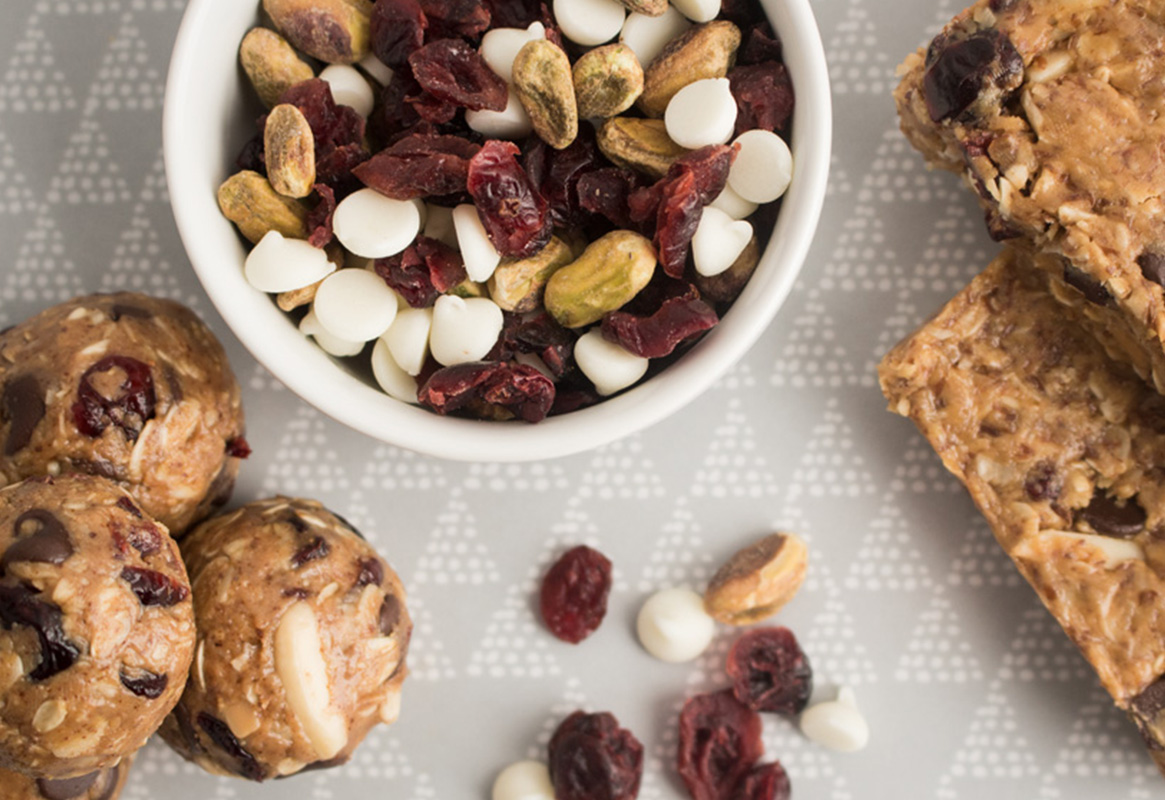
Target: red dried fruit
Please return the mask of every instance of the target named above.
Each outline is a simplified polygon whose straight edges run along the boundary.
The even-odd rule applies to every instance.
[[[732,795],[732,800],[789,800],[791,789],[789,778],[782,765],[778,762],[757,765],[742,778]]]
[[[264,149],[264,138],[261,131],[246,142],[241,149],[235,161],[236,170],[251,170],[266,175],[266,169]]]
[[[733,683],[733,693],[738,700],[756,711],[768,711],[790,716],[800,713],[807,705],[812,689],[812,670],[793,633],[785,627],[770,627],[751,630],[738,638],[729,651],[727,662],[727,672]]]
[[[736,120],[735,135],[754,129],[762,129],[780,133],[786,130],[794,108],[794,89],[784,65],[774,60],[753,65],[739,66],[729,72],[730,89],[736,102],[738,111]]]
[[[639,173],[627,169],[614,167],[606,167],[582,174],[578,181],[576,190],[580,206],[585,210],[603,217],[620,229],[636,229],[636,221],[632,218],[629,206],[629,198],[635,190],[644,188],[643,179]],[[644,220],[654,215],[654,211],[645,215]]]
[[[317,183],[312,187],[318,196],[318,201],[308,214],[305,222],[309,232],[308,241],[312,246],[323,249],[333,238],[333,232],[332,219],[337,203],[334,192],[327,184]]]
[[[552,222],[547,202],[515,157],[520,152],[514,142],[491,140],[486,142],[469,163],[467,186],[479,216],[493,245],[502,256],[522,258],[536,254],[548,243],[552,233]]]
[[[81,434],[97,439],[110,424],[120,428],[129,441],[136,441],[145,423],[155,416],[156,399],[151,370],[145,363],[131,357],[114,355],[105,357],[88,368],[83,374],[79,382],[77,398],[71,409],[74,423]],[[97,376],[112,370],[120,370],[122,378],[116,389],[118,394],[107,398],[91,383]],[[101,382],[110,389],[107,378]]]
[[[490,27],[491,17],[490,10],[477,0],[421,0],[421,4],[429,24],[427,35],[430,40],[458,37],[469,39],[476,37]]]
[[[783,48],[779,38],[774,32],[770,23],[766,20],[757,23],[744,32],[744,42],[738,52],[737,65],[751,65],[766,62],[783,62]]]
[[[428,21],[420,4],[415,0],[376,0],[371,16],[371,48],[376,57],[383,63],[396,71],[406,65],[409,55],[422,46]]]
[[[541,20],[542,6],[541,0],[484,0],[484,5],[490,9],[493,27],[513,27],[525,29],[533,22]]]
[[[451,194],[465,191],[471,158],[480,151],[480,146],[459,137],[450,135],[413,134],[404,137],[356,168],[354,173],[364,184],[389,197],[402,200]]]
[[[40,649],[40,662],[27,674],[30,680],[37,682],[47,679],[72,666],[80,655],[80,649],[66,637],[62,624],[62,612],[59,606],[51,602],[37,598],[39,591],[22,583],[14,583],[9,579],[0,584],[0,622],[7,631],[18,626],[31,628],[37,636]]]
[[[932,121],[939,122],[957,117],[969,108],[984,90],[1000,90],[1007,94],[1017,88],[1022,81],[1024,70],[1023,59],[1007,36],[995,28],[983,28],[961,39],[951,36],[937,36],[928,49],[923,84],[923,95]]]
[[[669,169],[663,180],[675,180],[688,172],[694,176],[696,189],[701,206],[709,204],[722,192],[727,182],[729,171],[739,149],[739,145],[711,145],[693,151],[678,158]]]
[[[611,312],[602,319],[601,330],[604,338],[620,345],[634,354],[649,358],[659,358],[669,355],[680,343],[713,327],[718,321],[718,316],[711,306],[701,300],[694,287],[690,287],[688,292],[681,296],[669,298],[650,316],[639,316],[623,311]]]
[[[240,435],[232,438],[225,443],[225,451],[227,455],[234,458],[245,459],[252,455],[252,450],[245,436]]]
[[[120,577],[128,583],[131,589],[143,605],[168,607],[184,601],[189,595],[189,588],[173,578],[154,570],[140,567],[126,566],[122,571]]]
[[[375,260],[374,265],[375,272],[391,287],[403,296],[413,308],[422,308],[432,306],[438,296],[466,280],[468,276],[460,255],[453,249],[437,240],[419,235],[412,245],[396,256]]]
[[[491,362],[473,362],[438,369],[424,381],[418,393],[418,402],[442,415],[459,410],[474,402],[482,402],[509,410],[528,422],[537,422],[545,417],[554,400],[555,388],[553,382],[535,368],[523,365]]]
[[[427,44],[408,57],[415,81],[431,95],[454,105],[475,110],[503,111],[507,105],[508,91],[505,81],[491,70],[478,52],[461,39],[441,39]]]
[[[692,697],[684,705],[679,718],[679,739],[677,768],[693,800],[732,800],[734,791],[741,780],[752,768],[763,752],[762,727],[759,715],[736,699],[730,689]]]
[[[316,170],[317,185],[326,184],[335,190],[338,199],[342,199],[361,187],[359,181],[353,177],[352,170],[369,159],[369,153],[361,143],[336,146],[321,157],[317,157]]]
[[[632,733],[620,727],[614,715],[605,712],[592,714],[576,711],[565,719],[556,730],[549,743],[549,769],[556,800],[634,800],[638,795],[642,774],[643,746]]]
[[[148,556],[158,551],[162,546],[161,532],[152,524],[144,521],[139,524],[131,524],[126,531],[118,522],[111,523],[111,533],[117,552],[122,556],[127,555],[131,547],[136,550],[144,556]]]
[[[596,404],[603,399],[595,390],[593,386],[565,385],[559,384],[556,388],[555,401],[548,415],[553,416],[572,412]]]
[[[123,668],[119,674],[120,681],[125,688],[135,695],[149,699],[156,699],[164,692],[168,684],[168,674],[158,674],[142,669],[135,669],[131,675]]]
[[[486,360],[508,361],[516,353],[537,354],[556,378],[562,377],[567,371],[577,334],[561,326],[546,311],[523,314],[506,314],[502,333],[497,344]]]
[[[321,79],[313,78],[290,87],[279,98],[279,104],[289,103],[299,109],[307,120],[314,136],[317,181],[333,185],[344,178],[356,164],[369,156],[363,147],[366,120],[351,107],[335,104],[329,85]],[[265,124],[264,118],[259,121],[261,126]]]
[[[556,150],[537,137],[533,137],[524,149],[523,166],[533,183],[548,202],[553,226],[560,228],[576,226],[579,222],[580,201],[577,187],[580,179],[587,173],[596,169],[603,163],[595,139],[593,128],[587,123],[582,123],[574,141],[563,150]]]
[[[298,569],[308,562],[324,558],[330,553],[330,546],[323,537],[317,536],[297,550],[292,556],[291,563],[293,569]]]
[[[562,641],[577,644],[597,630],[606,614],[608,597],[611,586],[612,563],[601,553],[587,546],[577,546],[564,554],[547,572],[541,585],[540,606],[543,620],[553,635]]]

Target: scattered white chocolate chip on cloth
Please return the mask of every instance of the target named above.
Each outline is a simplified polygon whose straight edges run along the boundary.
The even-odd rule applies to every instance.
[[[574,356],[580,370],[594,385],[598,393],[603,396],[608,396],[630,386],[643,377],[649,365],[649,359],[633,354],[618,344],[606,340],[599,329],[593,329],[582,335],[575,343]]]
[[[870,734],[868,724],[857,706],[853,691],[850,687],[842,686],[835,700],[822,702],[810,706],[801,714],[799,724],[804,735],[811,740],[829,749],[841,752],[853,752],[863,749],[868,743]]]
[[[396,721],[411,626],[401,583],[394,572],[354,528],[315,501],[285,497],[256,501],[203,523],[182,541],[196,603],[197,642],[189,680],[179,705],[163,727],[162,736],[179,754],[216,774],[262,780],[293,774],[312,764],[317,767],[344,763],[375,723]]]
[[[637,618],[637,634],[644,649],[655,658],[672,663],[691,661],[700,655],[711,643],[715,630],[714,620],[704,611],[703,597],[691,590],[682,588],[663,589],[651,596],[642,606]]]
[[[727,78],[707,78],[694,81],[681,88],[668,102],[664,115],[665,126],[668,136],[677,144],[685,148],[694,149],[729,142],[736,124],[737,106]]]
[[[498,774],[492,787],[491,800],[555,800],[554,790],[547,765],[538,761],[521,761],[509,765]]]

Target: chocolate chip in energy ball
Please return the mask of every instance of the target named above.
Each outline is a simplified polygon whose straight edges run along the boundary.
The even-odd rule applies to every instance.
[[[1070,263],[1065,262],[1063,274],[1063,279],[1067,284],[1080,291],[1088,301],[1098,305],[1108,305],[1111,301],[1112,297],[1103,284],[1095,278]]]
[[[1142,273],[1145,278],[1165,288],[1165,255],[1146,251],[1136,258],[1136,262],[1140,268]]]
[[[1138,727],[1146,744],[1150,750],[1160,751],[1165,749],[1165,719],[1161,718],[1165,710],[1165,678],[1158,678],[1131,701],[1129,714]]]
[[[142,669],[136,669],[128,670],[124,668],[119,672],[119,678],[123,686],[132,693],[137,696],[149,699],[155,699],[163,693],[168,685],[168,674],[158,674]]]
[[[85,796],[97,781],[100,775],[99,771],[76,777],[61,779],[37,779],[37,788],[45,800],[77,800]]]
[[[1099,490],[1093,496],[1089,504],[1077,512],[1077,518],[1086,522],[1099,534],[1124,539],[1135,537],[1144,530],[1147,514],[1135,497],[1122,502]]]
[[[251,753],[244,748],[225,722],[206,712],[200,712],[197,717],[197,723],[204,733],[234,761],[239,775],[253,781],[261,781],[264,775],[263,768]]]
[[[62,624],[62,612],[59,606],[48,601],[39,599],[36,590],[22,584],[0,583],[0,622],[6,630],[18,625],[33,629],[38,638],[40,647],[40,663],[27,675],[32,681],[39,682],[59,673],[72,666],[80,654],[80,649],[66,637]]]
[[[13,524],[15,541],[8,547],[0,561],[0,569],[9,564],[19,562],[33,562],[60,565],[73,554],[74,549],[67,530],[57,517],[46,509],[31,509],[21,514]]]
[[[1023,60],[1009,39],[997,30],[985,29],[963,38],[947,37],[930,50],[930,63],[923,80],[923,92],[930,117],[934,122],[941,122],[958,116],[964,112],[986,91],[991,89],[1009,91],[1018,87],[1023,75]]]
[[[38,379],[32,375],[24,375],[13,379],[5,385],[0,404],[1,418],[9,423],[9,430],[4,446],[4,454],[10,456],[27,446],[36,427],[45,415],[46,409],[44,396],[45,392]]]

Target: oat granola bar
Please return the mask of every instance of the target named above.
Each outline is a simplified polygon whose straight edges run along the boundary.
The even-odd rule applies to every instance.
[[[1096,671],[1104,687],[1139,726],[1159,767],[1165,764],[1165,538],[1165,401],[1127,365],[1113,361],[1050,291],[1048,273],[1032,266],[1029,254],[1009,248],[937,315],[887,354],[880,367],[880,382],[894,412],[911,418],[940,455],[946,467],[964,483],[1004,549]]]
[[[895,94],[904,133],[932,164],[960,173],[981,198],[992,235],[1067,259],[1044,264],[1091,303],[1085,322],[1122,338],[1128,346],[1120,354],[1165,392],[1165,177],[1165,68],[1165,0],[981,0],[960,14],[925,48],[908,57],[900,69],[902,80]]]

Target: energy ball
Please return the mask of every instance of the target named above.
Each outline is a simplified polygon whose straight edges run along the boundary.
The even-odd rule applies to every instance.
[[[187,576],[176,545],[164,527],[146,515],[126,492],[102,477],[80,475],[33,478],[0,490],[0,767],[40,778],[75,778],[116,764],[139,749],[158,727],[181,696],[194,648],[194,617]]]
[[[247,455],[240,390],[220,343],[194,313],[176,302],[130,293],[85,296],[57,305],[0,334],[0,482],[6,484],[37,475],[77,472],[101,475],[128,489],[143,509],[177,536],[228,500],[241,458]]]
[[[163,738],[180,754],[211,772],[259,781],[293,774],[309,766],[319,768],[344,763],[374,724],[397,719],[411,627],[402,584],[394,572],[347,522],[311,500],[280,497],[255,502],[202,523],[181,544],[191,577],[198,639],[190,678],[180,703],[161,729]]]
[[[0,770],[0,785],[3,789],[3,797],[7,800],[117,800],[128,778],[132,756],[127,756],[118,765],[72,778],[52,779],[34,778],[15,772]]]

